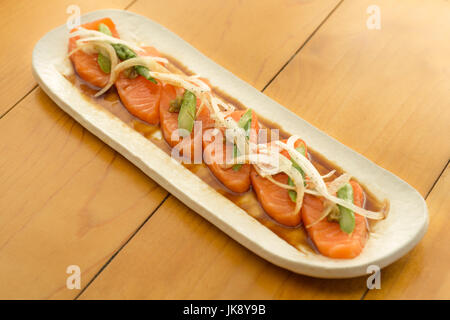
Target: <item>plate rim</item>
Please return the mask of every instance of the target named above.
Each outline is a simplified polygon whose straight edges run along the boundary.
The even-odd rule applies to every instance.
[[[42,52],[42,46],[65,27],[65,24],[48,32],[38,41],[33,50],[32,67],[33,75],[46,94],[61,108],[87,129],[129,160],[151,178],[197,213],[202,216],[251,251],[274,264],[300,274],[321,278],[351,278],[367,274],[366,269],[369,264],[361,264],[349,263],[356,259],[344,260],[325,258],[326,262],[322,265],[301,262],[292,259],[290,254],[283,255],[268,250],[264,245],[251,239],[235,226],[228,225],[223,218],[204,206],[189,199],[185,199],[186,192],[175,187],[172,182],[156,178],[157,172],[151,169],[146,161],[134,152],[122,152],[117,149],[123,148],[127,149],[131,146],[117,145],[117,141],[111,141],[109,136],[102,136],[98,124],[91,123],[77,110],[61,97],[61,93],[54,92],[54,85],[49,85],[44,64],[38,61]],[[129,11],[114,9],[104,9],[89,12],[81,16],[82,20],[90,20],[100,16],[108,16],[112,14],[131,16],[137,19],[143,19],[148,23],[155,25],[163,32],[170,33],[171,37],[181,42],[183,46],[188,47],[198,56],[210,64],[214,64],[217,69],[239,85],[245,84],[244,89],[248,90],[249,86],[272,105],[283,109],[284,113],[305,124],[318,131],[341,149],[378,170],[391,178],[413,195],[422,207],[417,209],[422,211],[423,221],[409,240],[395,250],[373,261],[382,268],[397,260],[413,248],[422,238],[427,230],[429,218],[427,205],[420,193],[407,183],[392,173],[377,165],[371,161],[305,121],[291,111],[271,99],[210,59],[205,56],[191,45],[163,26],[144,16]],[[297,252],[292,246],[276,235],[270,230],[237,206],[233,205],[254,221]],[[135,134],[131,134],[129,130],[115,126],[117,130],[125,130],[127,136],[141,141]],[[195,70],[192,66],[187,65],[188,69]],[[79,105],[79,100],[71,103]],[[154,144],[142,137],[147,143]],[[100,115],[98,120],[104,120]],[[221,198],[226,198],[216,192]],[[223,92],[228,92],[224,87]],[[318,150],[321,154],[323,150]]]

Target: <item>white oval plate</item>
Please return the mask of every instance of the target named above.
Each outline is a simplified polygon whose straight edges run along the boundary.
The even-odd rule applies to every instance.
[[[130,12],[118,10],[99,10],[82,16],[82,23],[109,16],[115,22],[122,37],[130,37],[129,29],[138,39],[179,60],[192,71],[209,79],[214,84],[265,118],[281,124],[286,131],[303,137],[313,148],[357,178],[381,199],[389,198],[391,207],[388,218],[376,224],[377,237],[371,237],[361,255],[351,260],[330,259],[316,254],[305,256],[182,166],[140,134],[106,111],[93,107],[72,84],[61,75],[60,66],[67,53],[68,29],[63,25],[47,33],[34,47],[32,62],[34,75],[41,88],[64,110],[86,128],[124,156],[154,180],[196,212],[253,252],[279,266],[301,274],[323,278],[349,278],[366,274],[368,265],[384,267],[398,259],[414,247],[425,234],[428,224],[428,214],[425,202],[419,193],[405,182],[322,132],[212,61],[169,30],[147,18]]]

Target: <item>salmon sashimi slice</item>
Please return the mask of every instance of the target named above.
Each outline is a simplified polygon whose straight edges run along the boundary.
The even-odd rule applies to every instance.
[[[299,225],[301,222],[301,211],[295,212],[296,203],[290,198],[288,190],[275,184],[269,180],[259,175],[253,167],[250,174],[252,185],[257,197],[263,208],[270,217],[279,223],[286,226],[293,227]],[[288,175],[284,173],[279,173],[271,177],[277,181],[284,184],[288,184]],[[305,154],[307,154],[307,147],[303,140],[298,139],[294,144],[295,149],[296,148],[303,146],[305,150]],[[280,152],[285,156],[290,159],[289,154],[284,150]],[[286,143],[288,141],[283,139],[282,142]]]
[[[235,171],[233,168],[223,168],[222,165],[214,161],[215,156],[214,152],[214,148],[209,149],[208,147],[215,142],[206,142],[203,140],[204,151],[205,149],[204,156],[205,162],[212,173],[225,187],[234,192],[238,193],[242,193],[248,191],[251,185],[250,176],[251,165],[247,164],[242,164],[239,169]],[[233,145],[227,144],[223,147],[227,149],[223,153],[224,162],[227,156],[225,155],[233,154]]]
[[[165,84],[162,88],[159,109],[159,113],[161,129],[164,137],[169,146],[173,148],[176,147],[180,149],[180,155],[183,155],[183,150],[189,150],[191,160],[194,160],[195,152],[199,153],[201,161],[202,142],[201,141],[204,129],[214,127],[214,121],[210,116],[209,108],[203,107],[196,117],[196,121],[201,121],[202,125],[202,130],[198,130],[194,129],[189,139],[182,139],[175,133],[178,128],[178,112],[169,112],[171,102],[177,98],[177,96],[182,96],[184,92],[184,89],[175,87],[169,84]],[[197,98],[197,109],[200,105],[200,101]],[[194,146],[198,145],[198,151],[196,151],[194,147]],[[194,133],[196,133],[197,137],[194,137]],[[188,146],[183,145],[187,142]],[[196,144],[198,139],[201,140]]]
[[[142,76],[138,76],[132,79],[127,77],[124,70],[119,76],[115,84],[116,87],[121,100],[123,104],[131,114],[144,121],[150,124],[158,124],[160,119],[160,111],[159,109],[162,87],[159,81],[156,84]],[[162,56],[154,47],[142,47],[146,51],[138,54],[144,56]]]
[[[70,59],[73,64],[75,70],[81,78],[93,86],[101,88],[107,85],[110,75],[102,71],[97,61],[98,53],[87,53],[81,50],[78,50],[71,55]],[[104,24],[108,26],[113,36],[119,38],[119,35],[113,22],[110,18],[103,18],[80,26],[86,29],[98,31],[99,25]],[[71,52],[77,48],[76,42],[79,38],[79,36],[69,38],[69,52]],[[72,32],[76,30],[77,29],[73,29]]]
[[[234,155],[234,145],[223,140],[224,134],[220,135],[221,141],[216,141],[215,138],[209,139],[203,138],[204,158],[205,162],[213,174],[225,187],[234,192],[241,193],[249,190],[251,183],[250,177],[251,165],[245,164],[240,165],[237,171],[233,167],[227,168],[222,165],[228,160],[231,160]],[[259,127],[257,115],[252,110],[252,118],[250,134],[249,140],[256,144]],[[237,123],[246,111],[246,110],[233,111],[230,115]],[[216,143],[222,144],[222,148],[218,149],[224,150],[221,155],[216,155],[214,144]]]
[[[332,258],[343,259],[350,259],[359,255],[364,248],[367,238],[366,218],[355,213],[355,228],[351,234],[347,234],[340,229],[339,223],[333,222],[329,222],[326,218],[306,229],[309,235],[319,252],[325,256]],[[324,205],[323,199],[309,194],[305,195],[302,210],[302,215],[303,223],[307,226],[317,221],[323,215]],[[364,203],[364,195],[362,187],[356,181],[350,181],[353,191],[355,205],[362,207]]]

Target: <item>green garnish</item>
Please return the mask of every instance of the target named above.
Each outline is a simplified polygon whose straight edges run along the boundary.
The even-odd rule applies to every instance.
[[[150,71],[147,67],[143,66],[134,66],[134,68],[138,74],[142,76],[148,80],[156,84],[157,84],[157,81],[150,75]]]
[[[239,152],[236,144],[234,144],[233,147],[233,154],[234,158],[238,157],[239,156]],[[236,164],[232,166],[233,171],[239,171],[241,169],[242,165],[243,164]]]
[[[305,175],[304,172],[298,164],[291,158],[292,166],[300,172],[303,178],[304,179],[305,179]],[[294,202],[296,202],[297,198],[297,192],[293,190],[289,190],[288,192],[290,199]],[[298,147],[295,149],[302,154],[302,155],[306,157],[306,151],[304,145],[302,145]],[[290,177],[288,179],[288,185],[292,186],[296,186]],[[306,185],[305,181],[304,184]]]
[[[113,47],[117,55],[122,61],[137,57],[136,53],[125,45],[121,44],[112,44]],[[143,66],[134,66],[134,70],[136,71],[138,75],[140,75],[144,77],[148,80],[156,84],[158,82],[150,75],[150,71],[147,67]]]
[[[125,60],[137,57],[136,53],[125,45],[117,43],[113,43],[115,44],[111,44],[115,51],[120,60]]]
[[[252,110],[250,109],[248,109],[241,117],[238,123],[238,126],[246,131],[247,135],[247,139],[249,135],[249,129],[251,128],[252,114]]]
[[[182,97],[180,96],[178,96],[170,102],[169,111],[169,112],[176,113],[174,112],[179,112],[181,107],[182,101]]]
[[[110,59],[106,56],[99,52],[98,54],[97,61],[99,65],[101,70],[105,73],[109,74],[111,71],[111,63]]]
[[[294,204],[297,200],[297,192],[293,190],[289,190],[288,193],[289,196],[292,202],[293,200]],[[291,186],[295,186],[295,185],[291,178],[289,176],[288,181],[288,185]]]
[[[245,130],[247,139],[249,138],[251,126],[252,118],[252,110],[248,109],[241,117],[239,121],[238,122],[238,126],[241,128]],[[233,171],[239,171],[242,166],[242,164],[236,164],[232,166]],[[239,154],[236,144],[234,146],[234,158],[236,158]]]
[[[98,28],[100,32],[101,32],[109,36],[112,36],[112,34],[108,26],[104,25],[106,24],[101,23]]]
[[[339,220],[340,229],[344,232],[348,234],[352,233],[355,227],[355,217],[353,212],[349,209],[342,206],[338,205],[339,211],[340,211]],[[353,203],[354,199],[352,186],[348,183],[342,187],[337,191],[337,197],[342,199],[348,202]]]
[[[116,44],[111,44],[120,60],[126,60],[137,57],[136,53],[125,45],[114,43]],[[134,66],[134,70],[140,75],[144,77],[148,80],[156,84],[157,82],[150,74],[150,70],[144,66]],[[107,35],[112,36],[110,29],[104,24],[102,22],[99,26],[99,31]],[[100,68],[105,72],[110,73],[105,71],[99,61]],[[130,71],[129,73],[131,79],[133,75]],[[109,71],[110,69],[110,61],[109,63]]]
[[[183,129],[190,133],[191,133],[193,128],[196,115],[196,98],[195,94],[190,91],[186,90],[184,93],[179,113],[178,118],[178,128]],[[183,131],[179,134],[183,136]]]

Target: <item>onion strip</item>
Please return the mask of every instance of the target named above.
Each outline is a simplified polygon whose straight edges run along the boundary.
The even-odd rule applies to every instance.
[[[107,35],[99,31],[91,30],[80,27],[75,32],[71,33],[71,36],[80,36],[80,39],[77,40],[77,43],[86,42],[97,41],[101,41],[116,44],[120,44],[125,45],[131,49],[137,51],[144,52],[144,49],[130,42],[126,41],[122,39]]]
[[[325,183],[321,177],[320,173],[317,170],[307,158],[293,148],[293,143],[300,137],[293,135],[288,140],[288,145],[280,141],[275,141],[279,146],[287,150],[289,154],[296,162],[305,172],[305,174],[309,176],[316,187],[316,191],[318,191],[324,198],[351,210],[358,214],[374,220],[379,220],[384,218],[384,211],[377,212],[371,211],[364,209],[342,199],[336,197],[330,194],[329,193]]]

